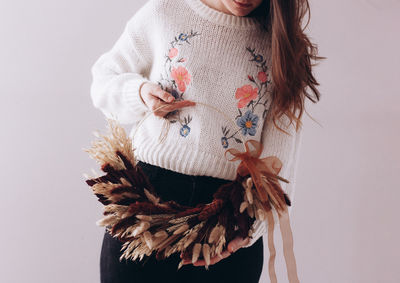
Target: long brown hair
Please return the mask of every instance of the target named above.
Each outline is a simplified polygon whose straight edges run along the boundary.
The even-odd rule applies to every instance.
[[[320,93],[317,88],[319,85],[312,72],[312,67],[316,65],[312,60],[316,61],[327,58],[317,56],[318,50],[317,46],[311,42],[304,31],[310,22],[310,8],[308,0],[264,0],[262,4],[249,15],[261,19],[266,29],[270,32],[271,36],[272,67],[271,69],[273,85],[272,94],[272,100],[270,109],[274,126],[285,132],[278,126],[276,122],[282,115],[286,114],[291,123],[296,122],[296,132],[301,126],[301,118],[305,109],[305,98],[310,99],[314,104],[320,100]],[[308,12],[308,19],[306,25],[302,27],[304,17]],[[307,90],[310,89],[311,93]]]

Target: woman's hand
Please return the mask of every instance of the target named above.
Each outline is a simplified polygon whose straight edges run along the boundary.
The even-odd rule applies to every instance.
[[[236,237],[236,238],[229,242],[226,250],[221,251],[221,257],[217,255],[210,259],[210,265],[212,265],[229,256],[235,252],[239,249],[246,245],[250,242],[250,238],[248,237],[244,238],[240,237]],[[205,266],[206,264],[205,260],[204,259],[200,260],[199,260],[192,264],[195,266]],[[190,264],[193,262],[190,260],[183,260],[183,265]]]
[[[174,96],[168,92],[162,90],[158,84],[151,82],[144,82],[139,89],[139,95],[142,100],[147,107],[152,111],[155,116],[163,117],[167,114],[179,108],[190,106],[194,106],[195,102],[189,100],[185,100],[176,102]],[[163,105],[168,105],[156,111],[155,110]]]

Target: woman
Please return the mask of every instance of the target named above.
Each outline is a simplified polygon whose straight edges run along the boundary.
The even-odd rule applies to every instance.
[[[282,186],[292,200],[294,193],[294,181],[301,137],[300,125],[306,97],[316,103],[319,99],[318,84],[312,73],[311,60],[321,59],[316,54],[316,50],[302,30],[301,22],[309,8],[307,0],[240,0],[150,0],[144,4],[128,22],[122,34],[113,47],[99,58],[92,68],[93,81],[91,89],[91,95],[94,105],[110,118],[114,114],[122,124],[133,124],[132,133],[141,119],[151,110],[154,114],[146,119],[132,140],[138,164],[145,172],[163,200],[174,200],[181,204],[193,206],[211,201],[213,192],[221,185],[235,179],[237,164],[224,159],[224,152],[229,148],[243,149],[242,137],[259,140],[264,146],[262,156],[275,155],[284,163],[280,175],[290,180],[290,184]],[[141,262],[119,262],[121,243],[105,233],[101,255],[101,282],[240,282],[259,282],[263,263],[263,247],[262,236],[266,231],[266,222],[256,221],[253,227],[254,233],[251,238],[237,238],[227,244],[221,258],[214,257],[208,270],[197,266],[205,265],[204,261],[187,262],[178,272],[179,254],[158,262],[152,256]],[[195,104],[198,102],[208,104],[220,110],[237,124],[232,124],[215,111]],[[164,104],[163,109],[155,110]],[[314,95],[307,92],[308,87]]]

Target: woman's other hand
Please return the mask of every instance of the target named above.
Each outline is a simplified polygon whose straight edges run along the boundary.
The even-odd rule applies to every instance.
[[[221,257],[217,255],[213,257],[210,260],[210,264],[208,265],[212,265],[229,256],[235,252],[239,249],[246,245],[250,242],[250,238],[248,237],[244,238],[240,237],[236,237],[236,238],[229,242],[226,250],[221,251]],[[204,259],[200,260],[199,260],[192,264],[195,266],[205,266],[206,264],[205,260]],[[183,260],[183,265],[190,264],[193,262],[190,260]]]
[[[139,95],[145,105],[152,111],[155,116],[163,117],[167,114],[179,108],[190,106],[194,106],[195,102],[188,100],[176,101],[173,95],[166,91],[162,90],[158,84],[151,82],[144,82],[139,89]],[[155,110],[163,105],[168,105],[156,111]]]

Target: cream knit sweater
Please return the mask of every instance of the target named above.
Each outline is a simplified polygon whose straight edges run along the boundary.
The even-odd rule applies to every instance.
[[[244,140],[254,139],[262,142],[264,147],[261,157],[275,155],[284,163],[279,175],[289,180],[289,184],[281,182],[282,187],[293,202],[297,164],[302,131],[296,132],[293,125],[289,125],[287,117],[281,120],[281,126],[292,135],[284,134],[274,127],[268,110],[271,102],[270,93],[272,83],[270,75],[271,61],[270,36],[256,19],[225,14],[208,6],[200,0],[149,0],[128,21],[123,32],[112,48],[98,58],[92,68],[91,96],[94,106],[102,111],[106,117],[117,118],[120,123],[133,125],[131,136],[138,123],[149,110],[139,96],[139,88],[142,83],[149,81],[157,83],[165,90],[173,94],[176,99],[185,99],[205,103],[219,109],[231,119],[229,120],[218,112],[203,105],[199,105],[178,109],[163,119],[151,114],[143,123],[133,138],[133,145],[138,160],[185,174],[210,176],[234,181],[239,161],[228,161],[223,155],[228,148],[236,148],[243,151],[244,147],[240,140],[242,133]],[[255,232],[251,241],[246,247],[250,246],[267,231],[267,221],[256,221],[253,227]],[[280,225],[274,209],[276,226]]]

